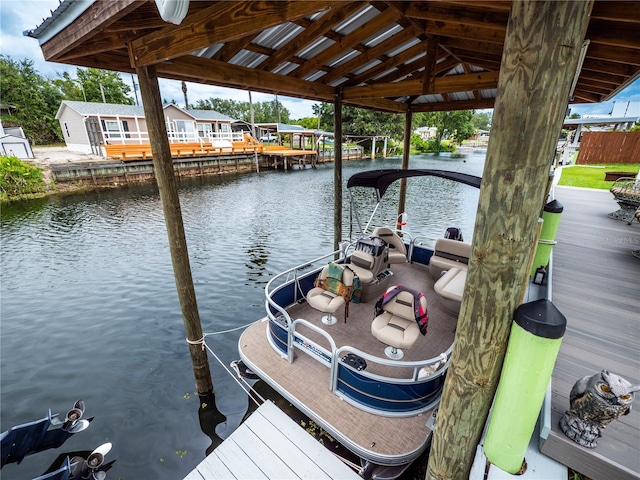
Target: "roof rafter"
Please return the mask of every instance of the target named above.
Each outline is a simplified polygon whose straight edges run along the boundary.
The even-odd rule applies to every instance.
[[[423,85],[421,80],[403,81],[401,86],[398,82],[391,83],[349,87],[343,88],[343,98],[347,100],[363,98],[390,97],[397,97],[403,95],[421,95],[423,92]],[[433,93],[442,93],[466,91],[485,89],[497,88],[497,84],[499,72],[485,72],[465,75],[454,75],[436,78]]]
[[[186,18],[179,26],[172,25],[137,39],[131,43],[132,55],[132,66],[145,66],[176,58],[194,51],[220,43],[225,43],[282,23],[286,19],[294,19],[322,11],[334,2],[328,1],[314,0],[305,2],[289,1],[277,1],[219,2]]]
[[[262,63],[258,68],[267,71],[273,70],[291,56],[305,48],[320,36],[324,36],[334,27],[345,20],[352,14],[362,8],[362,5],[355,3],[347,5],[338,5],[332,6],[330,11],[317,21],[312,23],[302,32],[281,48],[275,51],[273,55]]]
[[[292,75],[298,78],[301,78],[338,56],[347,49],[359,44],[396,21],[400,17],[399,13],[385,11],[344,37],[338,42],[323,51],[294,70]]]

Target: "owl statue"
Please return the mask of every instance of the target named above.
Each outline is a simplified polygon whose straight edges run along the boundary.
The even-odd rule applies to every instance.
[[[560,425],[564,433],[578,444],[590,448],[595,448],[604,428],[616,419],[623,415],[627,415],[631,410],[635,392],[640,390],[640,385],[634,385],[617,375],[604,370],[602,372],[591,376],[586,376],[577,381],[570,392],[570,408],[560,420]]]

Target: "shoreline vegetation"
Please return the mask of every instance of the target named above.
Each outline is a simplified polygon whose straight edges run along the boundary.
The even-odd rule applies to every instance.
[[[85,185],[66,185],[62,187],[45,181],[45,173],[43,169],[26,161],[21,161],[16,157],[0,156],[0,202],[40,198],[49,195],[68,193],[80,193],[98,188],[109,188],[104,186],[98,187],[89,187]],[[605,172],[635,172],[634,177],[638,172],[640,164],[636,163],[627,163],[623,164],[589,165],[571,165],[562,167],[562,172],[558,185],[576,187],[609,190],[614,182],[605,180]]]

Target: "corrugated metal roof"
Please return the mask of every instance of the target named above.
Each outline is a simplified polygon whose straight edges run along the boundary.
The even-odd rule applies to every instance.
[[[114,104],[91,102],[63,100],[60,106],[65,105],[82,115],[99,115],[140,117],[144,117],[144,111],[142,106],[132,105]]]
[[[383,31],[377,33],[368,39],[362,42],[365,46],[369,48],[374,46],[386,40],[396,34],[402,31],[403,29],[400,25],[396,24],[387,28]]]
[[[467,91],[463,92],[453,92],[448,94],[448,97],[453,101],[459,101],[472,100],[475,98],[473,92],[474,91]]]
[[[370,5],[368,5],[360,10],[340,24],[334,28],[335,32],[341,35],[347,35],[351,33],[355,30],[380,14],[380,11]]]
[[[360,54],[360,52],[354,49],[350,49],[341,56],[336,58],[331,61],[328,65],[330,68],[334,68],[340,65],[345,63],[350,60],[356,56]]]
[[[144,111],[143,106],[105,103],[62,100],[60,110],[64,105],[82,115],[89,116],[97,115],[112,116],[144,117]],[[172,106],[186,112],[197,120],[226,121],[232,121],[234,120],[230,117],[213,110],[182,109],[176,105]],[[165,105],[166,108],[172,105]]]
[[[240,50],[229,62],[230,64],[234,64],[250,68],[254,68],[265,60],[267,56],[259,53],[253,52],[246,50]]]
[[[298,25],[289,22],[284,24],[267,29],[256,37],[251,43],[267,48],[270,48],[276,50],[293,39],[305,29]]]
[[[335,43],[336,42],[326,37],[322,36],[312,43],[298,52],[298,56],[307,60],[311,59]]]
[[[228,121],[232,122],[236,120],[233,118],[221,113],[214,110],[186,109],[188,110],[181,109],[193,116],[197,120],[207,120]]]
[[[380,64],[383,61],[376,59],[373,60],[360,67],[356,69],[352,72],[353,74],[358,75],[363,72]]]

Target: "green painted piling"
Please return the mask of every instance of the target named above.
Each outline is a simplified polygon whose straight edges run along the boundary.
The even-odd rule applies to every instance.
[[[555,240],[560,220],[563,207],[557,200],[553,200],[545,205],[542,217],[543,219],[543,224],[540,235],[530,273],[530,277],[534,276],[537,269],[541,267],[547,268],[552,249],[555,244]]]
[[[516,311],[512,326],[507,350],[484,443],[484,452],[490,462],[508,473],[515,474],[519,472],[523,463],[525,453],[533,432],[553,370],[562,339],[566,328],[566,319],[549,300],[543,299],[521,305]]]

